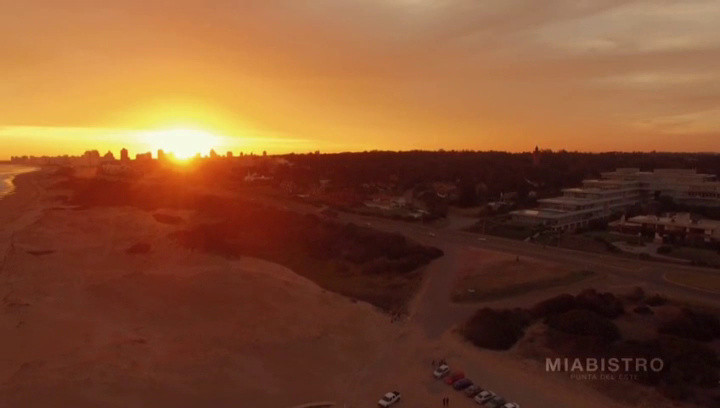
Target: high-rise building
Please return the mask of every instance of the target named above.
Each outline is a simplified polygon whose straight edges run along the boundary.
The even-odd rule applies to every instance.
[[[130,159],[128,150],[125,148],[124,147],[121,151],[121,156],[120,160],[123,162],[128,162]]]

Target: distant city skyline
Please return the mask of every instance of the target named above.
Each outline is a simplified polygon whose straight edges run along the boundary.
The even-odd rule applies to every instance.
[[[8,162],[11,158],[32,157],[38,158],[47,157],[80,157],[91,151],[97,151],[101,157],[109,153],[119,160],[123,150],[127,150],[128,156],[132,159],[139,155],[151,154],[154,159],[158,158],[160,150],[167,156],[179,159],[189,159],[195,157],[210,157],[213,152],[219,156],[263,155],[308,154],[321,153],[325,154],[344,153],[359,153],[373,151],[403,152],[416,151],[470,151],[477,152],[502,151],[514,154],[532,153],[539,146],[532,146],[517,151],[470,149],[416,149],[400,150],[380,149],[323,151],[318,149],[278,151],[274,152],[263,148],[242,150],[230,147],[212,148],[206,151],[198,151],[188,155],[179,155],[170,149],[160,148],[141,148],[132,149],[121,146],[104,149],[97,149],[93,148],[69,152],[60,152],[56,154],[35,154],[21,153],[4,156],[0,156],[0,162]],[[659,150],[647,151],[636,150],[632,151],[611,150],[605,151],[588,151],[564,149],[552,149],[542,147],[539,152],[552,152],[557,153],[563,151],[594,154],[611,153],[676,153],[720,155],[718,151],[663,151]]]

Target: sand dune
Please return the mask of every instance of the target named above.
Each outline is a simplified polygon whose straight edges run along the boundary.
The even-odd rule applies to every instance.
[[[82,211],[48,211],[32,226],[15,233],[14,252],[5,268],[11,271],[3,285],[7,313],[2,318],[4,344],[0,353],[5,402],[25,406],[69,405],[84,406],[125,406],[141,401],[147,405],[200,406],[207,403],[234,404],[238,406],[288,406],[306,399],[337,397],[347,379],[325,374],[323,367],[341,367],[362,361],[376,346],[372,335],[365,338],[355,334],[364,328],[377,332],[388,320],[372,308],[323,291],[313,283],[280,266],[256,259],[229,260],[179,249],[166,238],[172,228],[158,223],[148,214],[133,209],[106,209]],[[124,250],[137,241],[149,242],[153,249],[146,255],[127,255]],[[39,257],[26,252],[32,248],[56,251]]]

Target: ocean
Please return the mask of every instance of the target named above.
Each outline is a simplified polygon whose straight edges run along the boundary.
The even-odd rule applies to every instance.
[[[37,170],[33,167],[8,164],[0,164],[0,198],[4,197],[5,195],[9,194],[13,191],[14,187],[12,182],[15,176],[25,173]]]

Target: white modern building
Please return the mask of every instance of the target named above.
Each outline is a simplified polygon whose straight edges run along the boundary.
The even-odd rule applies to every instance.
[[[539,205],[536,209],[513,211],[511,215],[513,221],[521,224],[546,227],[553,230],[574,230],[588,225],[592,221],[612,218],[621,214],[629,207],[658,196],[667,196],[679,203],[700,206],[720,206],[720,184],[713,175],[699,174],[693,169],[659,169],[652,172],[643,172],[636,168],[622,168],[612,172],[601,173],[601,179],[584,180],[582,187],[563,189],[563,196],[538,200]]]
[[[675,202],[695,206],[720,206],[720,183],[715,175],[698,173],[692,169],[657,169],[652,172],[646,172],[640,171],[636,168],[624,168],[612,172],[602,173],[602,179],[609,180],[639,182],[642,190],[656,196],[666,196],[672,198]]]
[[[720,221],[713,220],[694,217],[688,213],[669,213],[659,217],[654,215],[643,215],[634,217],[627,219],[624,217],[617,221],[610,223],[610,227],[621,232],[632,233],[648,232],[657,234],[663,237],[673,236],[679,238],[697,240],[707,242],[720,241]]]

